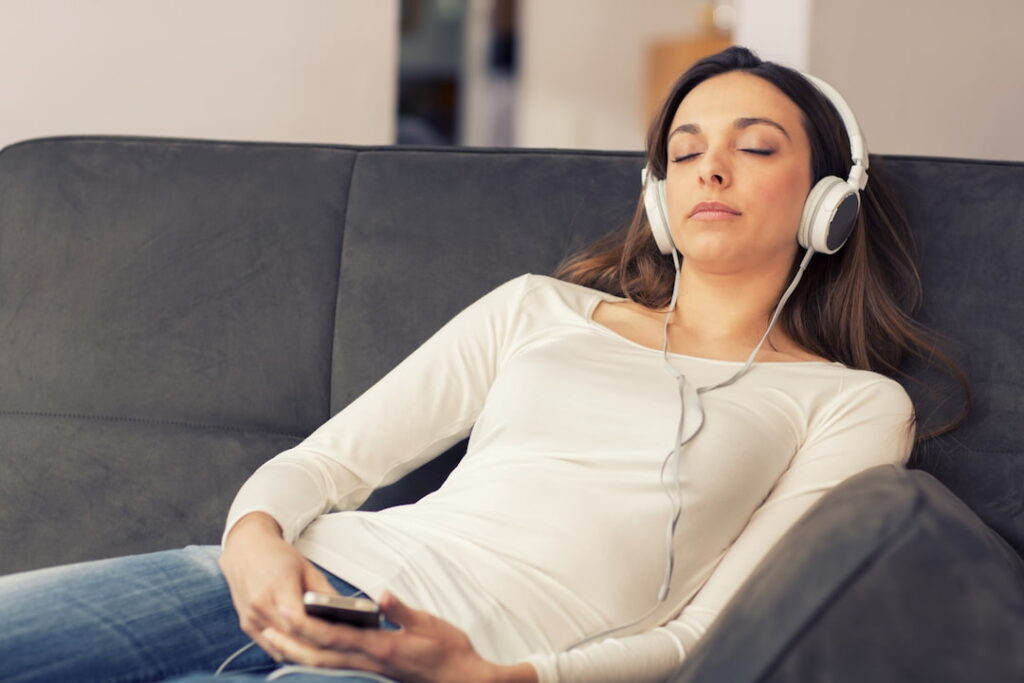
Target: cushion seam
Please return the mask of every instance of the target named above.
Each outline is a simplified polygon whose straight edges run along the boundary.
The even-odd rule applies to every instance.
[[[328,382],[328,414],[326,420],[335,414],[335,396],[334,392],[335,378],[335,367],[336,345],[339,341],[338,330],[338,309],[341,297],[340,287],[343,281],[343,271],[347,226],[352,203],[351,198],[352,187],[360,158],[362,152],[356,151],[351,164],[345,198],[346,204],[341,229],[341,238],[339,247],[338,258],[337,276],[335,286],[334,308],[332,313],[331,336]]]
[[[37,411],[0,410],[0,416],[27,417],[81,420],[103,422],[125,422],[158,425],[177,426],[200,430],[215,430],[264,434],[302,440],[305,436],[272,430],[234,425],[225,425],[176,420],[117,415],[95,415],[80,413],[68,413]]]

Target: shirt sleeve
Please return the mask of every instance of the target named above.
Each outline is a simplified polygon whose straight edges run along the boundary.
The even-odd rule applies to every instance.
[[[887,464],[906,465],[913,445],[914,421],[912,403],[903,388],[894,381],[880,377],[852,392],[839,391],[834,405],[815,420],[805,442],[700,590],[672,621],[644,633],[620,638],[612,638],[554,655],[538,655],[527,659],[537,669],[540,683],[564,682],[662,681],[678,667],[772,547],[828,491],[846,479],[869,468]]]
[[[291,450],[284,451],[260,466],[242,486],[231,505],[221,543],[242,516],[259,510],[272,516],[283,529],[285,540],[292,543],[312,520],[331,509],[355,509],[378,487],[392,483],[469,435],[503,359],[529,273],[500,285],[460,312],[385,376]]]

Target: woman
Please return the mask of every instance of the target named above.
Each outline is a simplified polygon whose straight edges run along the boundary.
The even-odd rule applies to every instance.
[[[401,681],[661,680],[679,665],[767,551],[831,486],[871,466],[906,463],[914,437],[913,407],[893,376],[905,356],[933,352],[927,337],[908,316],[918,290],[908,231],[876,174],[861,195],[862,209],[848,236],[803,239],[834,255],[803,255],[797,241],[809,193],[824,176],[851,177],[851,145],[844,123],[818,89],[796,72],[761,60],[740,47],[700,61],[679,79],[649,134],[647,190],[631,226],[566,263],[553,278],[527,274],[505,283],[464,310],[379,382],[303,442],[266,463],[242,487],[229,514],[222,547],[171,551],[7,577],[0,584],[0,679],[151,680],[218,668],[264,676],[281,662],[299,664],[276,671],[306,680],[378,680],[371,671]],[[469,435],[468,453],[441,489],[415,504],[370,514],[351,511],[376,487],[391,481]],[[391,628],[362,630],[328,624],[303,614],[304,591],[365,593],[379,602]],[[651,215],[663,214],[662,254]],[[60,620],[48,604],[63,605]]]

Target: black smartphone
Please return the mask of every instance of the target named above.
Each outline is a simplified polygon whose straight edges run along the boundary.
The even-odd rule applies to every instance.
[[[381,628],[381,615],[378,605],[370,599],[365,598],[344,596],[307,591],[303,596],[305,612],[310,615],[334,623],[341,623],[361,628]]]

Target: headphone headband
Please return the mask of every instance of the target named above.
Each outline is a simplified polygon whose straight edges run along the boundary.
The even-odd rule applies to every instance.
[[[867,170],[869,165],[867,145],[854,113],[845,100],[837,90],[825,81],[815,76],[805,73],[800,73],[803,77],[814,85],[834,105],[844,124],[850,141],[852,165],[847,182],[862,191],[867,184]]]

